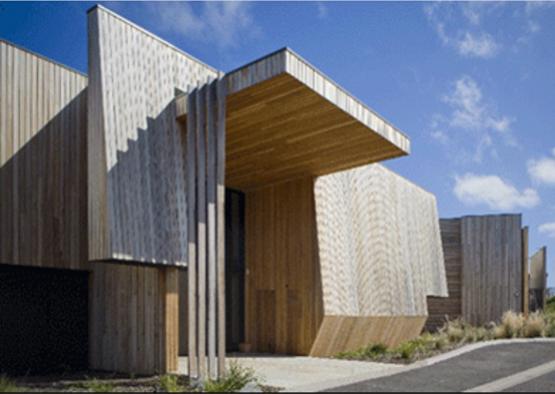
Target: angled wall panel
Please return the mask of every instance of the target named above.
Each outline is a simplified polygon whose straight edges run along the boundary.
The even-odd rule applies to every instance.
[[[530,272],[529,287],[530,309],[534,311],[545,308],[547,281],[546,265],[547,253],[547,248],[543,247],[534,254],[530,259]]]
[[[86,145],[87,77],[42,57],[8,43],[0,41],[0,264],[8,264],[77,269],[86,269],[87,253],[86,223],[87,219],[86,190]]]
[[[187,91],[193,86],[218,76],[216,71],[102,7],[97,7],[89,12],[89,61],[90,83],[89,118],[89,258],[94,261],[119,260],[184,266],[187,260],[187,220],[185,162],[185,135],[177,126],[174,101],[176,90]]]
[[[378,164],[364,167],[319,178],[316,184],[316,203],[325,316],[427,316],[426,295],[447,296],[444,261],[441,243],[435,197]]]

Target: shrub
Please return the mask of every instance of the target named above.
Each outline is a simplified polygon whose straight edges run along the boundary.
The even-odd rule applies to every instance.
[[[502,324],[504,327],[507,338],[513,338],[522,337],[524,325],[525,325],[525,319],[522,314],[518,314],[512,311],[508,311],[503,314],[502,320]]]
[[[544,335],[546,328],[546,319],[542,314],[538,312],[533,312],[535,313],[530,314],[528,318],[525,322],[523,333],[525,337],[530,338],[540,337]]]
[[[253,369],[243,367],[236,363],[232,363],[229,368],[226,374],[223,378],[216,380],[211,380],[207,381],[204,387],[204,392],[237,392],[241,390],[249,384],[259,384],[258,380]]]
[[[440,331],[440,333],[444,333],[448,338],[449,342],[455,343],[462,342],[465,337],[465,325],[461,319],[451,321],[447,321],[443,328]]]
[[[0,376],[0,392],[3,393],[10,393],[23,391],[21,389],[16,386],[17,385],[5,376],[1,375],[3,376]]]
[[[361,349],[353,351],[339,353],[334,357],[338,359],[355,360],[372,360],[379,359],[387,354],[388,350],[386,346],[382,344],[373,344]]]
[[[187,391],[186,387],[180,383],[180,378],[176,375],[164,375],[159,378],[159,383],[160,387],[163,392],[172,393],[183,392]]]

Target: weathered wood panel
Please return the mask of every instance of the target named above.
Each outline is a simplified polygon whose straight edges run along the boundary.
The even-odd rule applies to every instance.
[[[187,217],[185,163],[185,136],[177,127],[174,100],[177,89],[185,91],[210,77],[217,77],[216,71],[115,14],[101,7],[95,7],[89,14],[89,60],[90,80],[89,103],[89,223],[90,261],[117,260],[175,265],[184,265],[187,260]]]
[[[547,275],[546,271],[547,255],[547,247],[543,247],[535,253],[530,259],[530,272],[529,289],[531,309],[535,311],[545,307],[547,284]]]
[[[427,316],[390,316],[374,317],[326,316],[319,331],[318,335],[310,354],[313,357],[332,357],[342,352],[355,351],[371,344],[383,344],[389,347],[394,347],[421,334]]]
[[[442,327],[445,323],[447,319],[453,320],[462,316],[462,265],[461,224],[461,219],[440,219],[440,225],[441,233],[445,262],[446,276],[449,296],[447,298],[433,297],[428,297],[427,301],[428,307],[428,319],[426,323],[426,329],[430,331],[434,331]]]
[[[188,246],[189,250],[188,273],[189,280],[188,299],[189,306],[188,325],[189,369],[191,377],[201,379],[221,377],[225,371],[225,186],[225,96],[224,81],[219,78],[201,85],[188,93],[188,107],[194,110],[194,115],[189,116],[186,129],[187,137],[187,161],[188,209],[187,226],[190,230]]]
[[[76,269],[87,269],[87,245],[86,230],[87,222],[86,193],[87,183],[86,150],[87,78],[83,75],[11,44],[0,40],[0,263],[9,264]]]
[[[475,325],[480,325],[499,320],[504,312],[510,310],[522,312],[522,236],[521,215],[500,215],[498,216],[477,216],[465,217],[461,219],[462,269],[462,316],[468,322]]]
[[[320,275],[319,271],[313,184],[313,179],[309,178],[261,188],[246,194],[245,222],[246,262],[246,342],[252,345],[253,351],[308,355],[311,349],[323,318],[323,310]]]
[[[444,260],[435,197],[380,165],[371,165],[318,178],[315,190],[318,225],[318,237],[325,309],[325,316],[427,316],[426,297],[430,295],[447,296]]]
[[[102,263],[92,263],[93,270],[90,281],[90,325],[89,330],[90,354],[90,368],[100,370],[140,374],[164,373],[177,371],[179,335],[178,328],[178,272],[176,268],[163,268]]]

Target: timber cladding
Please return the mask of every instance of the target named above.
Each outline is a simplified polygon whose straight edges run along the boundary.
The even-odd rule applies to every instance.
[[[459,318],[462,314],[462,265],[461,224],[461,219],[441,219],[440,222],[441,235],[445,260],[445,266],[448,290],[448,298],[428,297],[428,311],[429,317],[426,323],[426,330],[433,331],[439,329],[445,324],[447,315],[452,319]]]
[[[527,240],[524,234],[521,215],[491,215],[487,216],[472,216],[454,219],[441,220],[441,228],[450,298],[441,300],[428,297],[429,315],[427,329],[434,330],[441,327],[447,317],[451,320],[461,317],[467,322],[474,325],[481,325],[500,320],[504,312],[510,310],[518,312],[523,311],[523,294],[524,278],[527,274],[523,260],[523,248],[527,248]]]
[[[86,192],[87,184],[86,151],[87,77],[39,56],[0,40],[0,263],[58,268],[85,269],[88,242],[85,229],[87,221]]]
[[[270,352],[303,355],[309,354],[323,319],[323,312],[314,202],[313,179],[308,178],[265,187],[246,193],[245,223],[246,261],[246,342],[251,344],[254,352]]]
[[[91,261],[118,260],[175,265],[184,265],[187,261],[187,226],[185,134],[178,129],[174,100],[177,89],[184,92],[219,75],[216,71],[115,14],[101,7],[97,7],[89,12],[89,123],[88,154],[89,176],[89,255]]]

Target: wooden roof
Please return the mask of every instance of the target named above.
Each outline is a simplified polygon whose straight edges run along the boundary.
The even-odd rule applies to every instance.
[[[227,109],[226,184],[230,187],[246,190],[269,184],[307,176],[317,176],[405,155],[410,152],[410,140],[404,134],[351,95],[288,48],[285,48],[226,74],[227,86]],[[186,97],[182,96],[177,101],[178,120],[186,116]]]

